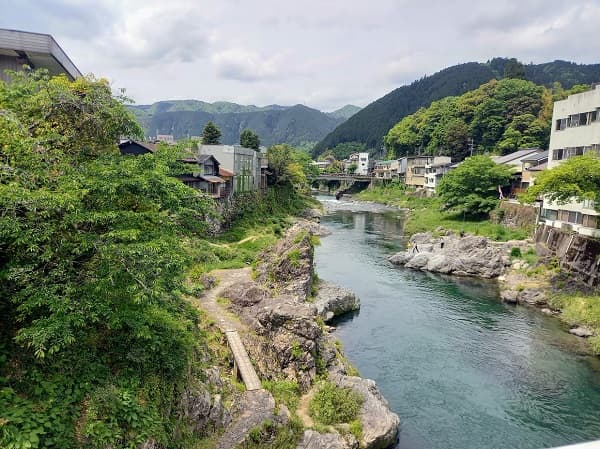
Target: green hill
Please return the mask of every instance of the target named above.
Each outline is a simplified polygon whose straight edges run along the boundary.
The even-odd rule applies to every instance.
[[[429,106],[432,102],[446,97],[460,95],[476,88],[492,79],[502,79],[508,64],[516,61],[506,58],[496,58],[486,63],[471,62],[450,67],[416,81],[411,84],[396,89],[370,104],[341,124],[316,145],[313,151],[314,157],[340,143],[349,142],[359,142],[372,149],[379,149],[383,142],[383,138],[390,129],[394,125],[404,117],[415,112],[420,108]],[[524,65],[525,78],[537,84],[548,85],[558,82],[566,89],[578,84],[587,84],[600,80],[600,64],[582,65],[564,61],[556,61],[548,63]]]
[[[234,144],[239,142],[239,134],[247,127],[258,134],[262,144],[267,145],[279,143],[288,143],[294,145],[306,144],[306,142],[317,142],[347,118],[361,108],[349,104],[334,112],[326,113],[301,105],[290,106],[270,105],[262,107],[241,105],[227,102],[208,103],[196,100],[175,100],[157,102],[151,105],[138,105],[129,107],[143,126],[148,137],[158,134],[172,134],[177,138],[200,135],[205,124],[212,120],[221,130],[223,144]]]

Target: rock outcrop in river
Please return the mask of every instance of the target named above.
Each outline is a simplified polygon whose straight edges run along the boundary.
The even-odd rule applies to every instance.
[[[358,310],[360,307],[360,299],[350,290],[337,285],[331,282],[321,280],[318,284],[318,291],[314,302],[318,314],[327,322],[336,316],[342,315],[346,313]]]
[[[408,250],[396,254],[387,259],[393,264],[420,270],[460,276],[472,276],[486,278],[495,278],[503,274],[510,265],[510,250],[514,247],[528,246],[522,241],[513,241],[501,243],[492,241],[484,237],[469,235],[462,236],[449,232],[442,236],[436,238],[430,233],[421,233],[413,235],[410,239]]]

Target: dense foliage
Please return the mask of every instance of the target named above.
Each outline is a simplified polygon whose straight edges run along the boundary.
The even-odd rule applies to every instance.
[[[290,184],[296,186],[305,187],[309,176],[318,175],[318,170],[312,163],[310,156],[305,152],[294,148],[286,144],[273,145],[267,149],[267,156],[269,163],[269,182],[273,185],[277,184],[281,185]]]
[[[389,131],[384,140],[390,157],[399,157],[419,151],[426,154],[440,154],[452,156],[453,160],[461,160],[469,154],[469,139],[473,139],[473,144],[476,152],[495,151],[508,153],[520,148],[545,147],[548,142],[553,100],[550,90],[527,81],[516,79],[506,79],[499,81],[493,80],[459,97],[448,97],[432,103],[429,108],[420,110],[404,118]]]
[[[240,131],[246,128],[251,129],[261,137],[262,144],[267,146],[280,143],[286,143],[296,146],[311,142],[310,148],[338,125],[346,119],[345,115],[339,115],[335,113],[326,113],[302,105],[288,106],[273,105],[264,107],[245,106],[222,102],[212,104],[191,100],[160,102],[151,105],[132,106],[131,109],[136,115],[144,127],[146,135],[153,135],[157,132],[164,134],[172,134],[178,139],[190,136],[199,136],[207,122],[212,121],[222,132],[221,142],[225,144],[238,144]]]
[[[470,216],[478,216],[487,214],[497,206],[499,199],[498,187],[507,185],[510,181],[512,176],[509,166],[494,163],[488,156],[474,156],[468,158],[461,164],[442,178],[437,188],[437,192],[443,204],[445,209],[461,212]]]
[[[177,295],[186,261],[183,245],[184,238],[202,234],[213,203],[203,195],[187,187],[171,176],[177,155],[165,149],[149,156],[121,157],[115,144],[121,136],[137,137],[142,133],[120,97],[113,98],[108,81],[82,77],[70,83],[66,77],[49,78],[42,73],[14,74],[12,83],[0,83],[0,211],[0,447],[12,448],[43,447],[135,447],[150,437],[169,447],[177,447],[181,441],[171,440],[177,424],[170,415],[176,393],[190,371],[190,363],[199,344],[196,314]]]
[[[248,129],[244,129],[240,135],[240,145],[244,147],[253,149],[258,150],[260,145],[260,140],[257,134],[252,131],[253,130]]]
[[[319,160],[324,160],[333,156],[337,160],[343,160],[349,157],[352,153],[367,152],[365,143],[355,142],[348,142],[346,143],[341,143],[337,145],[333,148],[325,152],[318,157]]]
[[[493,79],[501,79],[506,74],[515,76],[511,67],[507,74],[506,69],[511,60],[504,58],[496,58],[486,63],[468,63],[451,67],[416,81],[409,85],[398,88],[367,106],[340,125],[316,145],[313,153],[315,157],[340,143],[349,142],[361,142],[371,149],[379,149],[387,132],[405,116],[416,112],[420,108],[427,107],[434,101],[450,96],[457,96],[474,89]],[[560,83],[563,87],[569,89],[576,84],[589,84],[600,79],[600,64],[583,65],[562,61],[555,61],[550,63],[525,65],[525,79],[539,85],[551,86],[555,83]]]
[[[213,122],[209,121],[204,127],[202,133],[201,143],[205,145],[217,145],[221,143],[220,140],[222,134],[220,130]]]
[[[573,199],[580,201],[588,200],[595,201],[596,208],[600,208],[600,163],[600,155],[589,153],[584,155],[570,158],[550,170],[544,170],[537,176],[534,183],[523,196],[523,200],[532,203],[540,195],[547,195],[548,199],[564,204]]]

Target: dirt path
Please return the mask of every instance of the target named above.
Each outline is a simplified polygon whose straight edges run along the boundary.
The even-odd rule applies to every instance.
[[[296,412],[298,417],[300,418],[302,422],[305,427],[313,427],[314,423],[310,415],[309,410],[310,402],[314,396],[316,389],[314,385],[310,390],[301,397],[299,402],[298,407]]]
[[[220,329],[224,332],[235,330],[242,332],[246,331],[246,327],[242,324],[236,316],[230,312],[221,304],[219,304],[218,299],[224,291],[235,284],[251,280],[251,268],[218,270],[214,270],[209,274],[216,278],[218,282],[217,286],[207,292],[199,298],[195,300],[200,307],[216,322]]]

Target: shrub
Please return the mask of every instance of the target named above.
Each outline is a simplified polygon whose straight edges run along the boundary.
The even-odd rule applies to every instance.
[[[512,247],[514,248],[511,248],[510,255],[511,258],[521,258],[522,256],[522,254],[520,248],[516,247]]]
[[[320,387],[311,401],[309,407],[310,415],[319,423],[326,425],[341,423],[348,423],[357,418],[364,399],[360,394],[349,388],[341,388],[330,382],[326,381]]]

